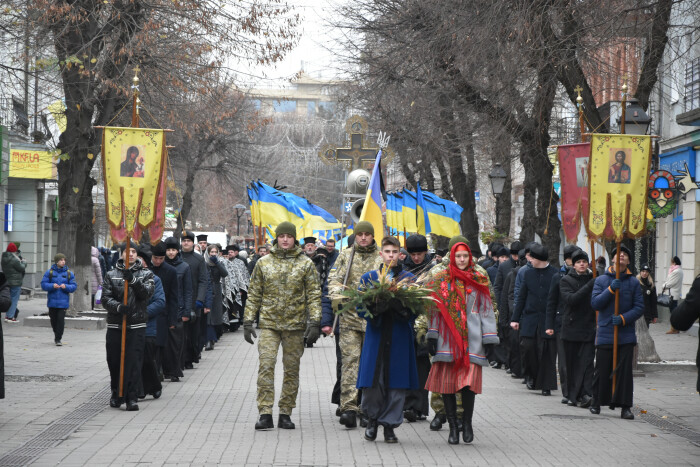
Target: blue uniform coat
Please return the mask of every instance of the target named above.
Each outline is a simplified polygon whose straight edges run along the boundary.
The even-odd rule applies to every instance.
[[[409,321],[393,319],[390,354],[389,359],[389,375],[388,388],[395,389],[418,389],[418,380],[414,342],[413,318]],[[357,388],[373,387],[376,363],[382,341],[382,320],[381,316],[375,323],[363,312],[358,310],[358,315],[367,320],[367,324],[363,348],[361,353],[357,383]],[[367,287],[373,281],[378,281],[379,271],[375,270],[365,273],[361,278],[360,287]],[[404,271],[399,274],[399,281],[406,278],[413,279],[413,274]]]
[[[640,283],[630,271],[626,270],[620,274],[621,286],[620,291],[619,312],[623,319],[623,325],[618,326],[618,345],[637,343],[634,322],[644,314],[644,301]],[[611,266],[605,274],[596,278],[592,293],[591,304],[594,310],[598,311],[596,340],[594,345],[614,344],[614,327],[611,322],[615,307],[615,295],[609,287],[615,277],[615,272]]]
[[[67,309],[70,305],[70,293],[74,293],[77,288],[77,284],[75,280],[75,275],[65,266],[60,268],[54,263],[49,270],[45,272],[41,282],[42,289],[47,292],[47,307],[52,308]],[[52,284],[66,284],[65,289],[59,288],[54,288]]]
[[[164,290],[160,278],[154,275],[154,283],[155,285],[154,292],[147,307],[148,319],[146,331],[146,337],[157,337],[157,324],[158,318],[166,313],[166,302]]]

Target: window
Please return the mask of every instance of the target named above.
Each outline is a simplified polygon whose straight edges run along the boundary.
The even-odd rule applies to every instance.
[[[273,105],[274,111],[279,113],[292,112],[296,112],[296,101],[276,100]]]
[[[700,108],[700,56],[691,61],[686,65],[685,82],[685,111],[688,112],[688,111]]]

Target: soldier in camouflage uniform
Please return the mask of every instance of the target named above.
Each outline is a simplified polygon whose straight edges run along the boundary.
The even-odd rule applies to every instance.
[[[250,282],[244,317],[244,339],[251,344],[257,335],[251,326],[259,312],[260,339],[258,344],[259,362],[257,403],[260,417],[255,426],[256,430],[273,428],[272,409],[274,402],[274,372],[280,343],[283,350],[284,379],[279,404],[278,428],[294,429],[295,425],[290,418],[298,392],[300,359],[304,350],[304,336],[306,332],[307,342],[315,342],[319,336],[321,313],[321,290],[317,272],[311,260],[304,254],[296,240],[296,228],[291,222],[283,222],[276,228],[276,237],[271,252],[257,261]]]
[[[436,415],[430,424],[430,429],[436,431],[441,429],[446,420],[445,410],[441,394],[435,393],[431,393],[430,404]],[[434,277],[448,267],[450,261],[448,252],[443,258],[442,262],[428,271],[429,277]],[[427,331],[427,320],[420,322],[416,321],[415,326],[417,336],[423,336]],[[462,242],[468,244],[468,240],[464,237],[460,235],[451,237],[448,248],[449,252],[455,244]],[[456,393],[458,420],[461,423],[463,409],[461,402],[461,393]],[[488,277],[486,270],[477,264],[475,264],[476,270]],[[493,291],[491,288],[491,296],[494,307],[494,311],[497,315],[497,306]]]
[[[364,340],[366,321],[358,316],[355,310],[349,310],[340,316],[340,336],[339,343],[342,356],[342,364],[340,406],[341,416],[339,422],[349,428],[355,428],[357,424],[356,416],[359,410],[358,401],[358,391],[356,387],[361,351]],[[329,292],[333,295],[342,291],[346,272],[350,266],[350,272],[346,286],[357,289],[363,274],[378,268],[382,262],[378,254],[378,250],[374,237],[374,229],[371,223],[362,220],[354,227],[355,241],[353,246],[342,251],[338,257],[329,278]],[[338,300],[334,300],[333,305],[335,311],[343,304]],[[348,264],[353,250],[355,251],[352,264]]]

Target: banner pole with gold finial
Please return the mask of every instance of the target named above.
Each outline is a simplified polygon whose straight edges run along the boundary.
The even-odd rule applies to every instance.
[[[139,127],[139,108],[140,104],[139,91],[139,82],[138,73],[140,70],[137,65],[134,69],[134,76],[132,80],[133,102],[131,127]],[[119,397],[124,398],[124,379],[126,340],[127,315],[123,313],[122,324],[121,349],[120,362],[119,391]],[[130,269],[129,257],[131,246],[131,239],[132,231],[126,223],[126,218],[125,216],[124,223],[127,234],[126,240],[124,266],[125,270]],[[123,305],[128,306],[128,289],[129,283],[124,280],[124,288]]]

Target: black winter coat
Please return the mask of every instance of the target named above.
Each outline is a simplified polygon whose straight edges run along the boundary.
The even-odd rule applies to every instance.
[[[570,268],[565,265],[560,268],[552,279],[547,301],[547,305],[546,328],[555,330],[555,335],[561,331],[561,326],[563,309],[563,305],[560,300],[560,282],[562,278],[568,274],[571,268]]]
[[[529,268],[525,271],[515,304],[512,320],[520,323],[520,336],[525,337],[532,338],[536,337],[538,332],[543,338],[549,339],[553,337],[545,334],[545,327],[547,300],[551,282],[558,270],[550,264],[544,268]]]
[[[657,301],[657,294],[655,286],[652,286],[649,280],[638,277],[642,290],[644,301],[645,308],[644,311],[644,317],[647,322],[653,321],[653,319],[658,318]]]
[[[499,314],[502,312],[502,308],[506,303],[508,298],[507,295],[507,288],[505,288],[505,281],[508,275],[516,266],[516,261],[511,258],[499,265],[495,280],[493,284],[494,293],[498,304]]]
[[[152,272],[144,268],[141,260],[137,259],[134,264],[130,265],[129,269],[133,274],[133,279],[129,284],[128,290],[127,303],[131,308],[127,316],[127,328],[145,328],[148,320],[147,306],[154,292],[155,286]],[[116,268],[107,273],[103,285],[102,303],[107,312],[107,328],[121,328],[123,315],[118,311],[119,305],[123,304],[124,294],[124,261],[120,259],[117,263]]]
[[[206,302],[208,288],[209,274],[203,256],[193,252],[181,252],[180,255],[183,261],[189,265],[192,284],[192,299],[191,306],[193,310],[196,308],[196,302],[199,301],[203,306]]]
[[[596,330],[596,314],[591,305],[591,295],[595,281],[591,272],[579,275],[572,267],[568,275],[564,276],[560,282],[560,302],[563,306],[561,334],[561,338],[568,341],[585,342],[594,342]]]
[[[191,318],[194,313],[193,306],[193,298],[191,273],[189,265],[183,261],[179,255],[172,259],[166,258],[166,262],[170,265],[175,268],[177,278],[178,300],[178,318],[179,322],[183,317]]]
[[[670,321],[673,328],[683,331],[690,329],[695,321],[700,317],[700,276],[697,276],[685,298],[672,312]],[[696,366],[700,369],[700,345],[696,355]],[[697,379],[696,390],[700,392],[700,371]]]
[[[157,333],[156,342],[158,346],[164,346],[167,342],[168,328],[177,324],[179,320],[179,296],[180,290],[178,286],[177,273],[176,268],[166,262],[164,262],[158,267],[152,266],[150,268],[154,275],[160,278],[164,291],[166,303],[166,313],[161,313],[157,319]]]

